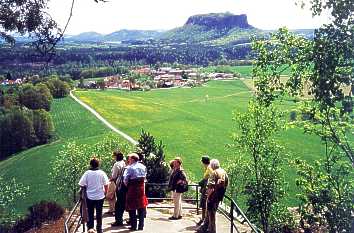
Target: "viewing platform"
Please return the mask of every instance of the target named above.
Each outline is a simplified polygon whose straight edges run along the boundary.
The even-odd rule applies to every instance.
[[[188,233],[195,232],[198,228],[197,224],[201,218],[201,209],[198,205],[199,201],[199,187],[195,184],[189,184],[190,190],[190,194],[183,198],[182,205],[182,219],[174,220],[168,218],[172,216],[174,207],[170,197],[158,198],[148,198],[149,202],[147,208],[147,212],[144,224],[144,230],[137,232],[156,233]],[[225,196],[223,201],[219,206],[216,217],[216,221],[217,233],[232,233],[237,232],[239,233],[260,232],[248,219],[233,199],[226,195]],[[80,201],[78,201],[66,218],[64,227],[65,229],[64,233],[84,233],[88,230],[85,224],[82,225],[80,213]],[[112,227],[111,225],[115,220],[113,215],[108,212],[108,205],[105,203],[103,211],[103,232],[122,233],[133,231],[129,229],[130,225],[125,222],[129,218],[127,212],[124,213],[124,226]],[[166,186],[166,184],[157,184],[149,183],[150,186]]]

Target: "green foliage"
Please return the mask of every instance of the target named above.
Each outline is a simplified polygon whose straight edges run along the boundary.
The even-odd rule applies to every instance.
[[[274,138],[281,128],[280,115],[273,106],[266,106],[252,100],[249,104],[247,113],[237,114],[235,117],[240,133],[234,135],[234,140],[235,146],[239,149],[240,154],[244,154],[250,157],[249,162],[242,165],[246,167],[245,171],[249,172],[246,179],[243,192],[246,196],[247,202],[247,213],[250,219],[254,221],[260,225],[264,232],[281,232],[282,227],[291,227],[292,222],[282,222],[278,219],[285,214],[290,217],[286,209],[279,204],[285,195],[285,187],[286,185],[284,181],[282,163],[284,162],[283,149],[277,143]]]
[[[4,115],[0,117],[0,144],[1,158],[5,158],[8,155],[27,148],[32,146],[36,142],[36,137],[32,122],[31,120],[30,111],[21,110],[16,108],[13,108]]]
[[[39,109],[32,112],[32,119],[34,131],[37,139],[37,143],[42,144],[43,144],[47,143],[54,133],[54,127],[52,119],[50,114],[44,110],[43,109]]]
[[[354,205],[352,201],[354,197],[354,175],[353,170],[350,164],[337,155],[337,150],[334,153],[328,154],[326,159],[317,162],[313,165],[301,160],[296,160],[295,164],[298,168],[298,172],[299,178],[295,181],[301,192],[299,195],[300,202],[300,206],[299,210],[301,217],[300,223],[302,228],[307,229],[315,229],[319,227],[326,229],[329,232],[351,232],[353,219],[352,212]]]
[[[25,197],[27,192],[28,192],[28,187],[23,186],[23,184],[17,182],[14,178],[10,180],[5,180],[1,175],[0,177],[0,225],[7,224],[8,224],[12,221],[17,219],[18,217],[13,207],[14,207],[14,203],[20,201]]]
[[[70,87],[68,83],[59,79],[50,79],[45,83],[48,87],[49,88],[51,93],[54,98],[61,98],[65,97],[69,94],[70,90]]]
[[[351,93],[345,93],[345,86],[353,87],[354,73],[353,33],[354,29],[354,2],[349,0],[315,0],[309,2],[313,15],[321,15],[324,9],[332,14],[332,21],[316,30],[312,41],[296,36],[283,29],[272,35],[270,40],[256,42],[252,45],[256,52],[257,59],[255,63],[254,73],[257,78],[257,96],[260,102],[269,105],[275,100],[287,93],[296,96],[300,96],[305,84],[309,85],[308,94],[312,97],[309,101],[304,103],[300,108],[303,117],[300,123],[306,133],[318,135],[321,139],[326,151],[321,153],[322,158],[313,166],[302,161],[298,161],[298,173],[300,177],[297,182],[301,191],[299,195],[301,203],[300,208],[302,227],[314,230],[317,224],[331,232],[351,232],[350,225],[353,220],[353,184],[349,181],[353,179],[354,154],[353,149],[353,122],[349,114],[342,110],[341,103],[347,100],[351,101]],[[290,71],[289,79],[285,84],[280,81],[281,67],[287,67]],[[303,8],[308,4],[301,0]]]
[[[50,110],[50,106],[53,98],[49,90],[46,85],[42,84],[37,84],[39,85],[34,86],[31,84],[25,84],[20,87],[19,94],[19,100],[20,104],[25,106],[30,109],[35,110],[40,109],[44,109],[48,112]]]
[[[112,162],[112,152],[118,149],[124,153],[127,153],[131,149],[127,144],[122,142],[114,135],[109,135],[102,140],[92,145],[82,144],[75,141],[69,142],[61,149],[51,164],[51,168],[50,177],[52,185],[55,187],[57,192],[65,195],[65,199],[68,203],[72,203],[76,201],[77,194],[78,188],[79,190],[78,183],[80,178],[89,167],[89,161],[94,156],[100,160],[100,168],[104,171],[109,174],[111,170]]]
[[[164,146],[161,141],[156,145],[155,139],[150,133],[146,132],[142,129],[138,143],[139,155],[143,162],[147,168],[147,176],[146,178],[149,183],[166,183],[168,180],[169,170],[169,166],[166,164],[165,159],[164,150]],[[165,188],[151,186],[147,188],[147,195],[150,197],[166,197],[166,192]]]

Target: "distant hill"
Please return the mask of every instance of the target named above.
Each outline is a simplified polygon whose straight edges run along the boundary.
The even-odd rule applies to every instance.
[[[148,40],[155,40],[156,42],[169,43],[201,43],[207,45],[235,45],[248,44],[251,40],[252,37],[263,37],[276,30],[264,30],[258,29],[249,24],[247,18],[247,14],[236,15],[226,12],[228,13],[214,13],[194,15],[189,17],[184,25],[164,32],[155,30],[130,30],[124,29],[105,35],[95,32],[85,32],[78,35],[70,36],[65,36],[64,42],[103,42],[135,42],[145,43]],[[314,29],[295,29],[297,30],[290,30],[312,40]],[[16,38],[19,42],[24,41],[29,41],[28,38],[22,36]]]
[[[182,27],[176,28],[166,32],[160,37],[161,39],[179,42],[190,42],[195,43],[200,42],[222,44],[238,41],[241,43],[245,43],[250,41],[251,36],[263,35],[262,30],[257,29],[248,23],[247,15],[243,14],[239,15],[235,15],[230,13],[212,13],[206,14],[196,15],[189,17],[186,23]]]
[[[107,35],[100,34],[95,32],[85,32],[75,36],[67,37],[66,38],[67,41],[84,42],[116,42],[132,40],[142,40],[155,39],[162,34],[162,32],[151,30],[130,30],[124,29],[109,34]]]
[[[142,40],[155,39],[158,37],[162,34],[162,32],[151,30],[129,30],[123,29],[104,36],[104,41],[117,41],[136,40]]]
[[[104,35],[101,34],[96,32],[85,32],[74,36],[68,37],[65,38],[65,40],[71,41],[88,42],[99,42],[103,41]]]

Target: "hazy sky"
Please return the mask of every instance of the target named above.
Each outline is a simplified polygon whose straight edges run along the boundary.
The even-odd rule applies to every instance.
[[[185,23],[189,16],[197,14],[223,12],[227,11],[236,14],[247,14],[249,24],[261,29],[276,29],[283,26],[286,26],[291,29],[301,29],[317,27],[326,21],[327,17],[318,18],[313,19],[310,12],[302,9],[295,5],[295,0],[109,0],[105,3],[95,3],[94,0],[76,0],[72,19],[66,33],[69,34],[77,34],[82,32],[93,31],[105,34],[122,29],[170,29],[181,26]],[[50,0],[49,11],[53,18],[58,21],[60,25],[64,25],[68,17],[72,0]]]

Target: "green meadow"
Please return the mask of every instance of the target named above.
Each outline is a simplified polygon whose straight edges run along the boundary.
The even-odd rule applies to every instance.
[[[62,99],[55,99],[52,104],[51,114],[55,127],[55,141],[51,143],[26,150],[13,156],[6,160],[0,162],[0,173],[5,179],[10,179],[14,178],[18,181],[29,187],[29,192],[25,199],[17,202],[15,208],[22,213],[26,211],[27,207],[41,200],[57,200],[61,202],[62,198],[55,192],[53,187],[49,183],[50,164],[61,149],[63,145],[70,141],[75,140],[81,143],[94,143],[105,136],[110,131],[90,113],[83,108],[71,98],[67,97]]]
[[[202,155],[207,154],[214,158],[218,158],[224,165],[237,156],[245,156],[226,146],[232,142],[231,137],[232,133],[237,131],[233,117],[233,113],[244,112],[251,97],[251,92],[241,80],[232,81],[210,81],[204,87],[190,88],[163,89],[146,92],[129,92],[117,90],[95,91],[76,91],[75,95],[92,107],[112,124],[137,140],[142,129],[149,132],[165,144],[166,158],[171,159],[176,156],[181,156],[184,161],[184,169],[193,177],[198,178],[201,174],[201,166],[199,160]],[[322,151],[319,139],[313,136],[303,135],[302,130],[294,128],[281,133],[278,137],[280,142],[287,149],[283,154],[293,158],[298,157],[308,160],[312,160],[319,157]],[[296,188],[294,184],[295,178],[295,171],[289,166],[286,172],[286,178],[289,184],[291,198],[287,199],[289,204],[295,204],[294,194]],[[280,104],[280,108],[286,111],[294,107],[294,103],[285,101]]]

